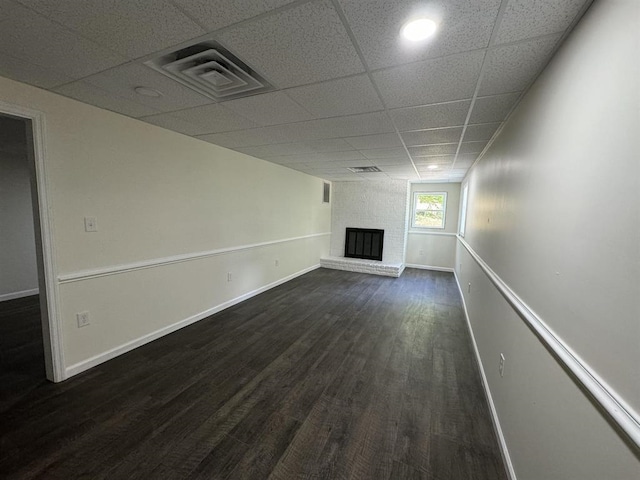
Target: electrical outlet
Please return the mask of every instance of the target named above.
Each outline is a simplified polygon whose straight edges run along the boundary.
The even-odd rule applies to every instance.
[[[471,282],[469,282],[468,285],[468,293],[472,292],[471,291]]]
[[[232,281],[232,272],[228,272],[227,275],[227,281],[230,282]]]
[[[78,328],[80,328],[86,326],[90,324],[89,313],[88,311],[83,311],[85,312],[80,312],[76,314]]]
[[[501,353],[500,355],[499,368],[499,372],[501,377],[504,377],[504,373],[505,359],[504,354]]]
[[[276,267],[280,266],[279,265],[279,260],[277,259],[276,258],[275,262],[274,262]]]
[[[424,250],[420,250],[419,253],[420,256],[423,256],[424,254]]]
[[[85,232],[98,232],[97,219],[96,217],[84,217],[84,220]]]

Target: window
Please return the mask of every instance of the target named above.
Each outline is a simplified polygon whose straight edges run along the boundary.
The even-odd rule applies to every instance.
[[[464,238],[466,225],[467,209],[468,185],[468,183],[464,185],[462,192],[460,218],[459,235]]]
[[[415,192],[413,204],[412,227],[417,228],[436,228],[443,229],[445,226],[446,202],[447,194],[444,192]]]

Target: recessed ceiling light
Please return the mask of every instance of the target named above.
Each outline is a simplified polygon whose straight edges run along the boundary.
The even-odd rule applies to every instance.
[[[426,18],[421,18],[407,22],[402,28],[401,33],[404,38],[410,41],[420,41],[429,38],[435,33],[437,26],[434,21]]]
[[[438,165],[429,165],[427,168],[430,170],[435,170],[439,168]]]
[[[159,91],[155,89],[147,87],[139,86],[134,89],[136,93],[137,93],[144,96],[151,97],[160,97],[164,95]]]
[[[418,42],[426,39],[433,35],[438,27],[434,21],[427,18],[419,18],[406,23],[405,23],[401,31],[404,38],[413,42]]]

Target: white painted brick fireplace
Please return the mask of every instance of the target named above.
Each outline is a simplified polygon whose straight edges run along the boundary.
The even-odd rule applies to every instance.
[[[348,182],[332,182],[332,231],[329,257],[321,258],[322,267],[397,277],[404,271],[409,207],[409,183],[402,179],[382,182],[372,181]],[[382,261],[354,259],[344,257],[346,227],[384,230],[384,244]]]

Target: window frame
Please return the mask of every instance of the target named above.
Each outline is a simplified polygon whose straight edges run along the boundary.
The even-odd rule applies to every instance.
[[[466,229],[467,218],[468,202],[468,197],[469,183],[467,182],[462,186],[461,195],[460,217],[458,233],[460,237],[464,238]]]
[[[413,198],[411,216],[411,229],[430,230],[444,230],[446,227],[446,214],[448,197],[447,192],[443,191],[414,191],[413,194]],[[416,217],[418,201],[418,195],[443,195],[443,205],[442,214],[443,212],[442,226],[424,226],[416,225]]]

